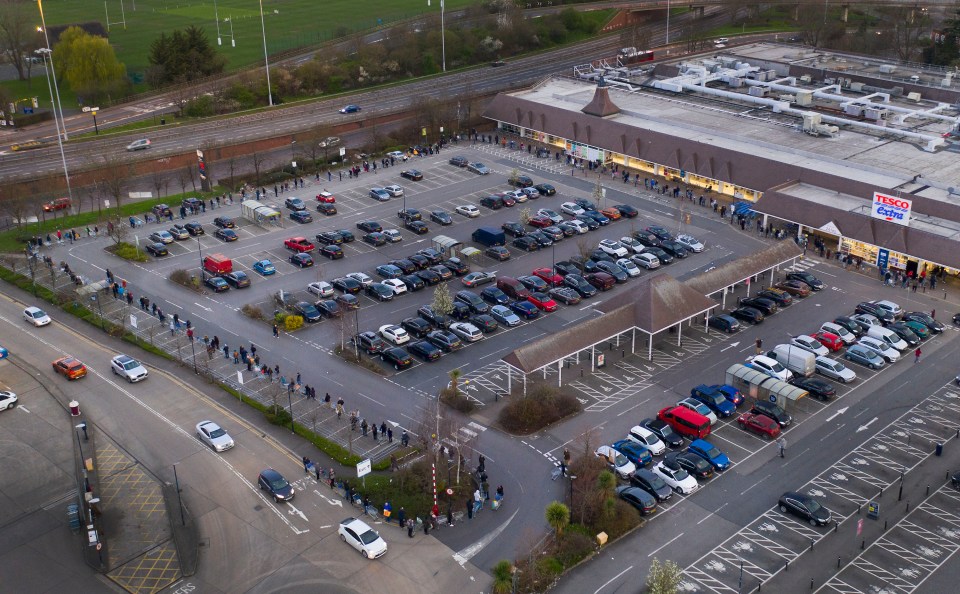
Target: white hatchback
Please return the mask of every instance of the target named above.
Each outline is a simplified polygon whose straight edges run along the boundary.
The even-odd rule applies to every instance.
[[[379,534],[362,521],[354,518],[349,518],[340,522],[338,533],[342,541],[350,545],[368,559],[375,559],[385,554],[388,548],[386,543]]]
[[[398,296],[407,292],[407,288],[406,284],[402,281],[398,279],[385,279],[380,282],[389,287],[393,290],[395,296]]]
[[[472,205],[461,205],[454,208],[455,212],[461,215],[465,216],[469,218],[474,218],[479,217],[481,213],[477,207]]]
[[[560,208],[561,212],[572,216],[576,216],[585,213],[584,209],[575,203],[573,202],[566,202],[561,204]]]
[[[810,352],[818,356],[828,356],[830,351],[822,344],[818,340],[806,335],[799,335],[791,339],[791,344],[798,347],[803,350]]]
[[[44,311],[39,308],[31,306],[24,309],[23,312],[23,319],[38,327],[47,325],[51,323],[51,319]]]
[[[662,461],[653,468],[653,473],[660,477],[663,481],[677,493],[687,495],[696,491],[699,487],[698,481],[679,465],[669,464],[665,461]]]
[[[384,339],[391,343],[398,346],[409,342],[410,336],[404,328],[394,325],[384,325],[379,328],[379,332]]]
[[[666,444],[654,433],[645,427],[638,425],[632,428],[627,436],[629,440],[633,441],[649,449],[653,455],[658,455],[663,454],[666,450]]]
[[[317,295],[323,298],[334,297],[334,290],[332,285],[325,281],[318,281],[316,282],[309,283],[307,287],[309,292]]]
[[[789,382],[793,377],[793,373],[782,365],[777,361],[764,355],[758,355],[748,359],[751,365],[756,369],[784,382]]]
[[[631,259],[625,258],[619,258],[616,263],[629,277],[635,277],[640,276],[641,272],[637,265]]]
[[[599,447],[595,452],[596,456],[604,459],[615,471],[622,479],[629,479],[636,471],[636,466],[631,462],[622,454],[610,446],[603,445]]]
[[[403,196],[404,192],[403,188],[398,185],[389,185],[382,188],[393,197],[398,197]]]

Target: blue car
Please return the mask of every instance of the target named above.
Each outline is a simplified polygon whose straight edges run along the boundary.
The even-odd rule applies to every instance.
[[[264,276],[274,275],[276,271],[274,264],[270,260],[267,259],[258,261],[253,264],[252,269],[256,272]]]
[[[718,390],[723,394],[725,398],[736,406],[739,406],[744,400],[742,393],[735,387],[725,384],[716,384],[709,387]]]
[[[540,314],[540,310],[534,305],[528,301],[525,300],[521,301],[517,301],[510,305],[510,308],[520,317],[527,320],[531,320],[537,318]]]
[[[386,279],[396,279],[403,276],[403,270],[396,266],[391,264],[385,264],[377,267],[376,270],[376,274]]]
[[[718,471],[722,471],[726,469],[730,466],[730,461],[728,457],[712,444],[702,439],[696,439],[689,445],[687,451],[703,458]]]
[[[691,389],[691,396],[696,400],[704,404],[720,417],[728,417],[732,415],[736,412],[736,408],[734,404],[728,400],[721,392],[705,385],[701,384]]]
[[[9,354],[8,350],[4,347],[0,346],[0,360],[5,359],[9,356]]]
[[[356,113],[361,111],[361,107],[357,105],[353,104],[349,104],[340,109],[339,112],[343,114]]]
[[[494,305],[490,311],[490,315],[499,323],[505,326],[512,327],[521,324],[521,319],[507,307],[503,305]]]
[[[635,464],[638,468],[646,466],[652,463],[653,458],[650,450],[640,444],[630,440],[624,440],[616,441],[611,447],[622,454],[631,462]]]
[[[610,223],[610,219],[601,213],[597,211],[593,210],[585,210],[584,215],[591,218],[595,221],[602,226],[608,225]]]

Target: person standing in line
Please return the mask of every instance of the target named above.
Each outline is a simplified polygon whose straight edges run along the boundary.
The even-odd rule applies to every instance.
[[[762,340],[761,338],[757,338],[755,342],[755,354],[757,355],[761,355],[763,351],[762,348]]]
[[[405,509],[401,505],[401,507],[397,514],[398,521],[398,525],[402,527],[406,526],[406,520]]]
[[[412,518],[408,519],[406,525],[408,533],[408,537],[412,539],[415,526],[415,524]]]

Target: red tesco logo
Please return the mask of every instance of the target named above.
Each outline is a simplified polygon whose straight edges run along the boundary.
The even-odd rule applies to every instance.
[[[877,194],[875,197],[875,201],[881,204],[896,207],[896,208],[909,209],[910,205],[909,201],[904,200],[900,199],[894,197]]]

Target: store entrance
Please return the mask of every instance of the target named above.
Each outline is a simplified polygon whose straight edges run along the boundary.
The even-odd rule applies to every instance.
[[[918,260],[908,260],[906,264],[906,274],[911,278],[916,278],[918,273]]]

